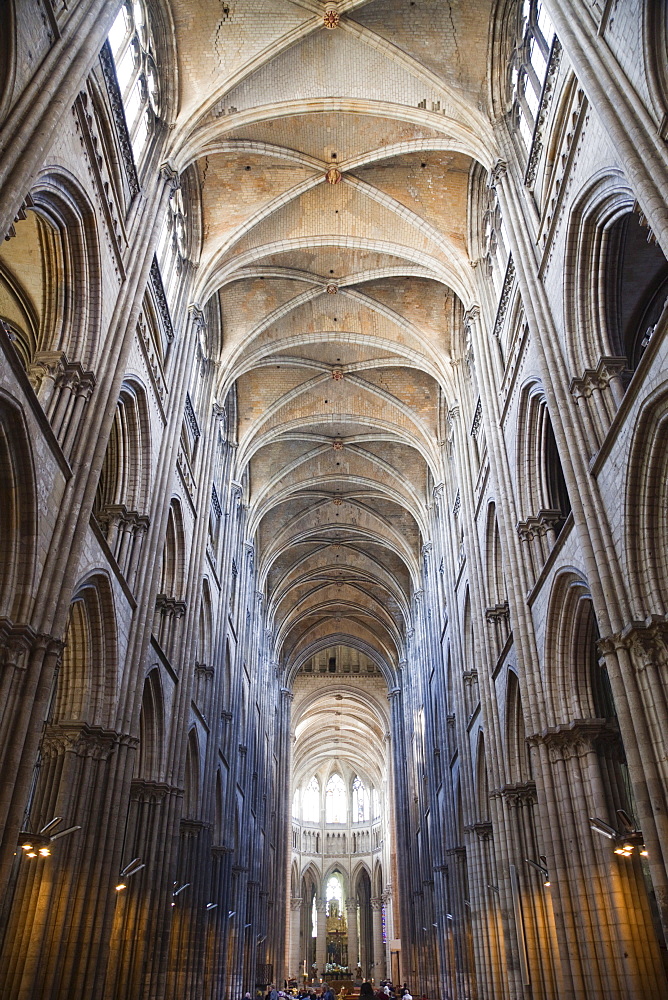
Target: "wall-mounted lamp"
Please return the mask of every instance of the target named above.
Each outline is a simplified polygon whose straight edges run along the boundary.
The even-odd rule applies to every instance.
[[[625,810],[619,809],[615,811],[622,829],[616,829],[597,817],[590,817],[590,829],[611,840],[615,845],[612,851],[619,856],[630,857],[637,847],[639,854],[644,857],[648,856],[643,837],[642,831],[637,828],[634,822]]]
[[[209,911],[215,909],[218,905],[219,904],[210,902],[206,904],[206,910]]]
[[[31,859],[39,856],[43,858],[49,857],[52,853],[50,845],[55,841],[76,831],[81,829],[81,825],[75,825],[56,833],[52,833],[58,824],[62,822],[62,817],[56,816],[42,827],[36,834],[25,831],[20,832],[21,847],[26,857]]]
[[[540,873],[543,878],[543,885],[546,887],[550,887],[551,883],[547,866],[547,861],[546,856],[539,856],[539,863],[525,857],[525,861]]]
[[[141,857],[137,857],[122,869],[119,875],[119,883],[114,887],[117,892],[122,891],[127,888],[126,880],[134,875],[146,866],[141,861]]]

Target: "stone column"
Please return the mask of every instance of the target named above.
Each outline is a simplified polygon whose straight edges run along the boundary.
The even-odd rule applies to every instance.
[[[355,897],[346,899],[347,925],[348,957],[348,967],[352,972],[353,976],[359,961],[359,947],[357,917],[357,899]]]
[[[604,39],[605,25],[599,25],[597,34],[592,16],[597,5],[581,0],[545,0],[545,4],[559,37],[573,65],[576,75],[608,134],[630,182],[636,192],[643,211],[664,252],[668,255],[668,159],[665,140],[665,122],[659,129],[641,99],[629,82]]]
[[[382,924],[382,898],[376,897],[371,899],[373,930],[373,970],[372,974],[376,984],[385,976],[385,950],[383,941]]]
[[[30,819],[33,830],[38,830],[57,815],[63,817],[62,827],[76,827],[71,834],[49,845],[50,855],[41,858],[17,857],[16,883],[0,958],[0,996],[80,999],[86,996],[101,996],[105,976],[108,948],[116,902],[115,888],[120,870],[125,814],[118,806],[122,787],[131,769],[135,739],[111,730],[74,723],[48,726],[41,744],[41,765]]]
[[[301,897],[292,897],[290,900],[290,929],[289,962],[288,975],[297,977],[299,973],[300,959],[300,937],[302,906],[303,901]]]
[[[325,901],[321,899],[316,899],[317,919],[316,959],[319,977],[324,978],[324,973],[326,961],[326,906]]]
[[[97,58],[121,5],[119,0],[82,0],[71,6],[67,18],[59,24],[58,36],[43,59],[39,61],[38,68],[13,105],[3,124],[3,135],[0,141],[0,186],[3,192],[3,205],[0,214],[0,228],[4,236],[20,208],[26,191],[44,162],[45,154],[57,126],[69,110]]]

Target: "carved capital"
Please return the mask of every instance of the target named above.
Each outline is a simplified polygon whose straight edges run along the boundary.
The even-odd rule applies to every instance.
[[[80,757],[98,760],[107,760],[121,744],[137,746],[138,742],[136,738],[124,736],[114,731],[105,730],[100,727],[91,727],[84,725],[55,725],[46,727],[41,745],[41,754],[44,759],[51,759],[67,753],[73,753]]]
[[[531,781],[504,785],[500,790],[501,796],[508,806],[512,808],[520,808],[526,805],[534,805],[537,801],[537,796],[535,782]]]
[[[489,623],[509,623],[509,606],[507,600],[485,610],[485,620]]]

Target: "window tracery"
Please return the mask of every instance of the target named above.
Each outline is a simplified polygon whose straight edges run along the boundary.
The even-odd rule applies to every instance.
[[[343,823],[346,821],[347,799],[346,787],[340,775],[336,773],[330,777],[327,784],[325,793],[326,817],[326,823]]]
[[[318,822],[320,817],[320,786],[317,778],[313,776],[306,788],[303,796],[302,809],[302,817],[305,822]]]
[[[369,790],[365,787],[358,774],[354,779],[352,785],[352,822],[367,822],[370,818],[370,801]]]
[[[155,50],[148,13],[142,0],[132,0],[122,6],[108,36],[113,56],[135,162],[140,163],[161,112],[161,97]]]
[[[510,84],[512,104],[512,120],[524,143],[527,151],[530,149],[548,65],[550,52],[555,36],[554,28],[542,0],[524,0],[521,11],[518,39],[510,65]]]

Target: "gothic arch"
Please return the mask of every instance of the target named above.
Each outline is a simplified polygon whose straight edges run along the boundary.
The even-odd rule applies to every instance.
[[[187,819],[198,819],[201,803],[201,786],[200,753],[199,741],[196,728],[192,726],[189,732],[187,743],[184,780],[183,817]]]
[[[160,594],[180,600],[185,584],[185,534],[181,504],[179,498],[172,498],[169,510],[163,552],[160,588]]]
[[[384,888],[383,882],[382,865],[380,861],[376,860],[373,875],[373,893],[376,898],[381,898]]]
[[[206,576],[202,582],[202,589],[198,625],[196,657],[198,664],[211,665],[213,661],[212,654],[213,616],[210,585]]]
[[[506,771],[509,783],[518,784],[526,782],[531,776],[531,766],[526,741],[526,729],[518,677],[514,670],[509,670],[506,685],[505,714]]]
[[[22,411],[4,393],[0,393],[0,614],[18,622],[26,618],[34,587],[36,539],[38,528],[36,492],[33,463],[28,430]]]
[[[325,869],[322,878],[322,888],[323,898],[329,879],[334,876],[338,877],[341,883],[344,903],[344,907],[346,898],[350,896],[352,880],[348,875],[345,864],[340,860],[334,860]]]
[[[507,597],[502,551],[495,502],[491,501],[488,506],[486,528],[486,567],[488,602],[490,606],[499,605],[506,601]]]
[[[537,576],[571,510],[570,500],[544,391],[539,381],[531,381],[524,387],[520,400],[517,424],[516,482],[521,520],[517,527],[521,538],[528,543],[534,575]]]
[[[165,722],[164,698],[159,667],[153,667],[145,678],[139,721],[140,738],[135,767],[135,777],[142,780],[161,781],[163,773]]]
[[[116,619],[113,596],[109,579],[106,575],[99,573],[90,577],[79,585],[71,603],[54,705],[53,723],[79,722],[94,726],[111,727],[117,680],[117,640],[115,623]]]
[[[53,296],[50,315],[46,313],[40,335],[40,350],[63,351],[69,361],[78,363],[86,369],[94,368],[99,359],[100,339],[98,335],[101,305],[100,253],[96,213],[88,197],[75,178],[61,169],[49,168],[40,175],[30,194],[32,209],[50,227],[49,240],[42,244],[50,259],[46,272],[50,285],[49,293]]]
[[[593,671],[597,668],[595,655],[598,630],[588,585],[582,576],[574,568],[564,568],[556,576],[552,586],[547,615],[544,655],[546,678],[546,701],[549,726],[558,725],[580,719],[596,718],[597,707],[595,693],[597,676]]]
[[[646,401],[636,422],[630,453],[625,492],[626,549],[629,568],[628,579],[632,588],[636,614],[641,620],[652,615],[665,615],[668,610],[668,450],[665,443],[668,438],[668,395],[665,384]]]
[[[475,769],[476,777],[477,821],[482,822],[486,822],[489,817],[489,783],[486,756],[485,741],[484,731],[481,728],[478,734]]]
[[[290,875],[290,894],[292,898],[299,897],[299,872],[296,860],[291,864]]]
[[[95,507],[98,519],[105,520],[105,510],[122,506],[127,510],[145,514],[147,508],[151,474],[151,442],[149,413],[145,387],[135,378],[127,378],[122,385],[97,490]]]
[[[214,808],[214,818],[213,841],[214,846],[221,846],[224,841],[224,812],[225,808],[223,784],[221,772],[221,768],[218,767],[216,773]]]
[[[610,168],[599,173],[589,180],[574,202],[569,219],[566,260],[573,261],[565,277],[565,326],[570,334],[567,347],[570,367],[574,378],[581,378],[587,370],[596,370],[603,358],[625,360],[627,369],[635,370],[643,349],[641,341],[649,325],[655,321],[668,293],[668,263],[659,247],[650,240],[637,210],[635,197],[622,173]]]
[[[351,872],[351,883],[353,895],[358,892],[361,880],[365,878],[371,883],[371,874],[368,865],[364,862],[360,860]]]

